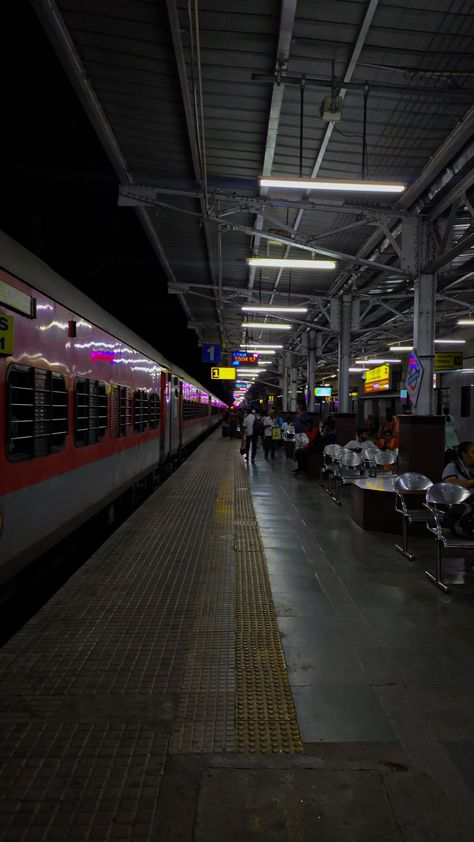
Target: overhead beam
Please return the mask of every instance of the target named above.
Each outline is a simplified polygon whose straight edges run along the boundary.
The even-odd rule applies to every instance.
[[[203,182],[203,177],[195,128],[192,106],[189,91],[187,76],[186,63],[181,36],[181,31],[176,0],[166,0],[167,10],[181,93],[185,117],[186,127],[196,181]],[[219,259],[216,247],[212,241],[212,233],[204,222],[204,230],[207,248],[210,275],[214,282],[216,311],[222,345],[225,345],[225,328],[219,298]],[[205,220],[207,216],[207,208],[203,194],[199,199],[202,215]]]
[[[275,80],[273,84],[265,147],[262,175],[267,176],[271,175],[277,140],[284,93],[284,84]],[[278,45],[277,46],[276,72],[280,73],[287,69],[294,25],[297,0],[282,0],[281,6]],[[263,228],[263,215],[259,211],[253,227],[258,231]],[[255,267],[249,267],[249,290],[253,287],[255,280]],[[260,237],[256,235],[253,245],[253,253],[258,255]],[[261,193],[265,196],[267,190],[263,189]]]

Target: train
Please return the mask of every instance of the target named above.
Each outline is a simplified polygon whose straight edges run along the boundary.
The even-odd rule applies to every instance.
[[[0,589],[9,583],[44,553],[98,513],[106,510],[137,484],[147,482],[151,484],[179,463],[189,449],[221,421],[227,405],[81,292],[25,248],[0,231]]]

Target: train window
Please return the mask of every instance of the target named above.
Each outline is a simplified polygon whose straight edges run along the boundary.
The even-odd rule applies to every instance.
[[[26,366],[11,365],[7,375],[7,453],[10,461],[20,461],[51,454],[63,449],[68,429],[68,398],[65,381],[63,375],[49,371]]]
[[[75,393],[75,419],[74,440],[75,446],[83,446],[93,444],[103,440],[108,423],[108,403],[105,383],[98,381],[81,378],[77,378]]]
[[[461,417],[470,417],[471,413],[471,385],[466,385],[461,387]]]
[[[208,416],[209,412],[208,404],[193,400],[184,399],[183,402],[183,420],[187,421],[203,417]]]
[[[151,429],[157,429],[160,424],[160,395],[157,393],[151,393],[149,401],[149,425]]]
[[[120,387],[120,396],[119,419],[119,432],[120,436],[126,435],[130,432],[132,421],[132,397],[130,389],[127,387]]]
[[[134,432],[143,432],[148,425],[148,419],[149,415],[148,408],[148,393],[144,390],[141,389],[134,392]]]

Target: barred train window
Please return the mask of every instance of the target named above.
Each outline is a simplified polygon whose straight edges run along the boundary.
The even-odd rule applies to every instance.
[[[148,394],[145,390],[141,389],[134,392],[134,432],[143,432],[148,425],[149,414],[148,405]]]
[[[20,461],[51,454],[63,449],[68,429],[68,397],[64,378],[62,374],[26,366],[13,365],[8,368],[7,379],[7,453],[10,461]]]
[[[188,400],[184,399],[183,402],[183,419],[185,421],[194,419],[204,417],[208,415],[208,403],[202,403],[192,400]]]
[[[132,399],[131,390],[127,387],[120,386],[119,425],[119,433],[121,437],[131,432],[132,420]]]
[[[149,425],[151,429],[158,429],[160,422],[160,395],[157,393],[151,393],[149,401]]]
[[[81,446],[93,444],[103,440],[108,422],[108,408],[106,386],[103,382],[81,378],[77,378],[75,393],[75,419],[74,440],[75,446]]]

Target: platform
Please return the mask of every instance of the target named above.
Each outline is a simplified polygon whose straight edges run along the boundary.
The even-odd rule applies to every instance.
[[[275,460],[265,461],[260,447],[255,465],[246,466],[238,445],[216,432],[136,511],[28,624],[0,652],[1,688],[0,717],[0,841],[79,840],[186,842],[241,842],[320,839],[326,842],[471,840],[474,828],[474,665],[473,596],[467,589],[445,597],[427,584],[423,572],[432,547],[417,538],[418,559],[412,566],[394,551],[392,536],[363,532],[351,519],[348,503],[336,508],[314,479],[294,479],[282,450]]]

